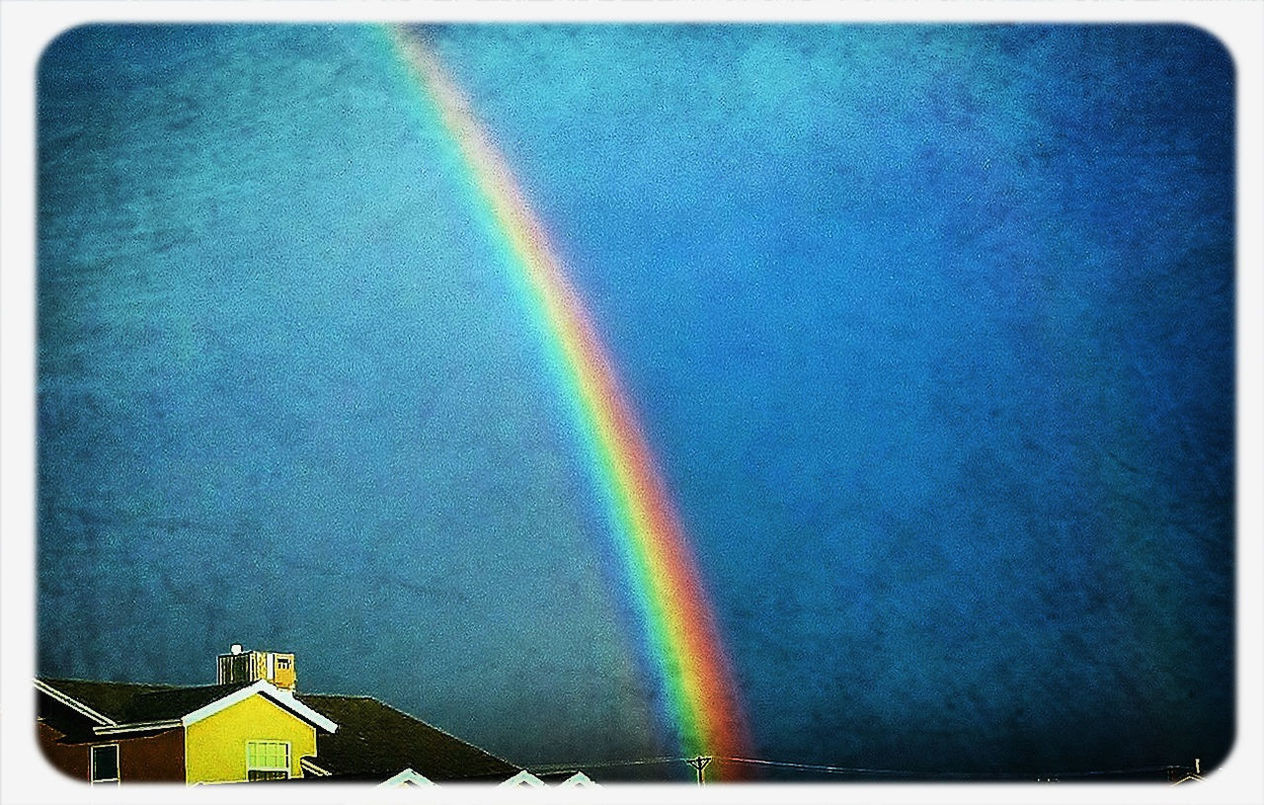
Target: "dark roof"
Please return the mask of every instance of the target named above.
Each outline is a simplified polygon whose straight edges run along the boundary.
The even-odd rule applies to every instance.
[[[40,679],[44,684],[72,698],[104,716],[120,724],[156,721],[176,720],[241,688],[248,686],[250,682],[193,687],[76,680]]]
[[[569,769],[571,770],[543,772],[532,772],[535,776],[543,782],[549,785],[556,785],[566,781],[578,773],[579,769]]]
[[[517,767],[371,697],[299,694],[294,698],[339,725],[335,734],[317,731],[317,754],[312,762],[341,780],[384,780],[409,767],[434,782],[461,780],[501,781],[520,771]],[[118,723],[127,724],[176,720],[251,683],[202,686],[181,686],[41,678],[40,682]],[[57,716],[58,728],[64,732],[74,730],[76,734],[89,726],[79,727],[44,696],[40,698],[41,715]]]
[[[476,747],[370,697],[300,694],[296,698],[340,725],[335,734],[317,734],[317,755],[311,762],[341,779],[361,778],[386,779],[409,767],[434,782],[461,780],[503,780],[517,773],[518,768]]]
[[[179,688],[149,692],[136,696],[129,704],[126,710],[128,722],[141,722],[178,719],[251,684],[250,682],[239,682],[230,684]]]
[[[172,686],[147,684],[42,678],[39,681],[79,702],[111,720],[122,723],[126,721],[126,708],[136,696],[146,693],[173,689]]]

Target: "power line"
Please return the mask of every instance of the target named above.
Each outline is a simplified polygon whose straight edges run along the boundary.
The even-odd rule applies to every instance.
[[[907,778],[977,780],[998,779],[1029,780],[1136,774],[1161,773],[1181,766],[1174,764],[1120,769],[1022,773],[1006,772],[992,774],[943,771],[935,772],[869,767],[850,767],[758,758],[721,756],[660,756],[648,758],[586,762],[556,763],[536,765],[531,768],[542,772],[581,769],[616,768],[659,764],[682,763],[690,766],[700,775],[699,763],[704,767],[712,760],[777,768],[796,771],[843,775],[875,775]]]
[[[1109,770],[1055,772],[1044,775],[1051,777],[1070,777],[1104,775],[1112,775],[1135,774],[1167,771],[1171,769],[1188,768],[1180,764],[1168,764],[1168,765]]]
[[[693,757],[656,757],[630,760],[616,760],[588,762],[554,763],[533,765],[531,768],[546,772],[585,768],[602,768],[688,762]]]
[[[916,776],[924,773],[908,770],[902,770],[835,766],[831,765],[802,763],[751,758],[725,757],[721,756],[717,759],[732,762],[835,774],[874,774]],[[957,776],[968,777],[975,776],[968,773],[941,772],[932,774],[938,776],[956,777]]]
[[[935,772],[857,767],[847,767],[750,758],[727,757],[719,756],[718,760],[733,762],[835,774],[867,774],[931,778],[976,779],[998,778],[1031,779],[1034,773],[1005,772],[991,775],[970,772]],[[1166,771],[1175,766],[1169,765],[1120,769],[1055,772],[1042,772],[1037,775],[1043,778],[1049,778],[1156,773]]]

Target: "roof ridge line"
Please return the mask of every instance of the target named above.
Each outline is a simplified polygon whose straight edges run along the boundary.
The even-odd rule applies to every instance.
[[[149,688],[153,689],[141,694],[171,691],[183,691],[235,685],[251,684],[251,682],[225,683],[203,683],[197,684],[162,682],[141,682],[70,677],[37,676],[33,678],[38,682],[45,684],[61,682],[80,683],[96,685],[113,685]]]
[[[68,682],[96,684],[142,686],[148,687],[171,688],[183,688],[196,686],[182,685],[173,683],[139,682],[112,680],[90,679],[75,677],[60,677],[35,675],[34,680],[46,684],[58,682]]]

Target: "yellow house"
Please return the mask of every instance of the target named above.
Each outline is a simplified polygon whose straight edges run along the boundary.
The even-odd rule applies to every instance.
[[[235,643],[229,653],[217,656],[217,685],[183,686],[63,679],[36,678],[39,743],[50,763],[72,777],[94,784],[116,785],[133,781],[181,782],[192,785],[312,778],[333,781],[357,781],[396,786],[455,780],[501,782],[521,769],[371,697],[297,693],[293,653],[245,650]]]
[[[317,755],[317,731],[334,734],[339,725],[298,700],[293,694],[262,679],[253,682],[185,688],[64,680],[36,680],[36,689],[46,697],[41,703],[40,739],[46,755],[61,770],[94,783],[116,783],[121,780],[181,781],[190,784],[236,782],[296,778],[304,775],[300,760]]]
[[[188,783],[283,779],[302,776],[300,758],[316,755],[316,732],[318,727],[331,733],[336,731],[337,725],[299,702],[290,695],[259,681],[190,715],[185,727],[185,778]]]

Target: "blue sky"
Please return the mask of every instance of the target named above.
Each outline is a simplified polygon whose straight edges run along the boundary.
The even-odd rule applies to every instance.
[[[760,758],[925,773],[997,774],[1142,767],[1223,757],[1233,737],[1233,67],[1214,39],[1184,26],[450,26],[422,30],[511,164],[589,308],[642,420],[695,549],[732,657]],[[620,590],[557,393],[543,369],[544,348],[470,199],[450,141],[376,31],[361,27],[76,28],[52,46],[41,64],[39,99],[39,666],[48,675],[195,683],[212,681],[212,657],[233,642],[298,652],[300,686],[314,691],[371,693],[518,762],[629,759],[667,752],[620,612]]]

